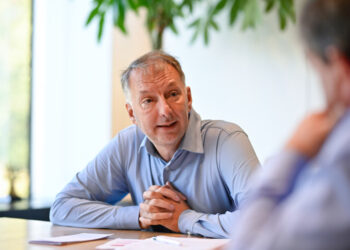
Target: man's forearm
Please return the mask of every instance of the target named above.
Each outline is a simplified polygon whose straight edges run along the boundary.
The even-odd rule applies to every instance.
[[[179,220],[179,228],[182,233],[186,233],[197,234],[207,237],[218,238],[228,238],[232,227],[236,222],[241,211],[237,210],[232,212],[227,212],[224,214],[208,214],[197,212],[190,209],[185,211],[180,215]]]
[[[126,229],[140,229],[138,220],[139,214],[139,206],[133,206],[121,207],[97,201],[93,201],[76,198],[57,198],[51,208],[50,215],[50,220],[55,224],[66,226],[96,228]]]

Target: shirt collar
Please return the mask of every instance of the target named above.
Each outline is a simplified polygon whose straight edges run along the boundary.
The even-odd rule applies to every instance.
[[[147,152],[152,155],[154,156],[158,156],[159,158],[159,155],[156,149],[153,144],[148,138],[146,135],[145,136],[140,145],[139,149],[140,151],[142,147],[146,148]]]
[[[202,136],[201,135],[201,118],[197,112],[193,109],[192,109],[189,116],[189,124],[186,132],[181,142],[178,150],[180,149],[196,153],[204,153]]]
[[[202,136],[201,135],[201,118],[198,113],[197,114],[193,108],[191,109],[189,116],[189,122],[188,127],[184,136],[181,142],[177,151],[182,150],[183,150],[195,153],[204,153]],[[156,149],[153,144],[148,138],[149,137],[145,136],[140,145],[140,149],[143,147],[145,147],[148,153],[154,156],[159,156],[159,155]]]

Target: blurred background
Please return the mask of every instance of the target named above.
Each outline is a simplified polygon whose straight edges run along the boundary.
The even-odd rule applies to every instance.
[[[11,199],[26,198],[52,201],[57,193],[80,170],[107,144],[116,133],[130,124],[124,105],[125,101],[120,86],[120,73],[133,60],[152,49],[152,41],[149,35],[149,27],[144,24],[148,11],[142,7],[136,15],[133,11],[125,11],[123,20],[112,11],[106,11],[101,23],[101,16],[91,14],[102,0],[89,1],[83,0],[0,0],[0,201],[7,202]],[[255,0],[245,0],[252,4],[237,16],[234,25],[229,25],[235,0],[213,1],[198,1],[191,11],[186,11],[173,20],[177,35],[170,28],[163,31],[162,49],[178,58],[186,75],[186,84],[192,88],[193,106],[203,119],[219,119],[237,123],[246,131],[262,163],[279,150],[300,119],[309,111],[322,107],[323,99],[315,74],[308,62],[299,39],[297,25],[288,17],[285,24],[281,17],[285,13],[278,4],[293,3],[293,0],[265,0],[276,4],[269,13],[264,13],[265,3]],[[200,31],[196,40],[191,43],[197,23],[193,24],[197,19],[210,17],[210,12],[215,21],[210,32]],[[208,4],[222,3],[214,12],[208,11]],[[304,0],[295,3],[296,18]],[[256,22],[249,26],[246,20],[248,13]],[[134,1],[114,0],[118,3],[130,4]],[[100,26],[103,30],[98,41]],[[262,9],[261,14],[256,10],[257,6]]]

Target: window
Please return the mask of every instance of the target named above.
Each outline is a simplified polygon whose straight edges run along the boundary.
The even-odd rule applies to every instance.
[[[0,1],[0,200],[9,200],[9,194],[16,195],[21,198],[27,198],[29,195],[29,161],[30,111],[30,93],[31,89],[30,85],[31,73],[31,42],[32,28],[31,24],[32,0],[7,0],[5,1]]]

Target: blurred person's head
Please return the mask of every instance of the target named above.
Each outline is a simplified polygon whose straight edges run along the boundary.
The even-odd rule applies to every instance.
[[[311,61],[319,73],[321,77],[327,100],[328,107],[332,107],[335,104],[340,104],[350,107],[350,0],[307,0],[306,4],[302,12],[300,25],[302,37],[309,52]]]
[[[189,121],[189,113],[192,107],[192,100],[190,88],[185,86],[185,76],[178,61],[173,57],[161,51],[155,51],[146,54],[133,62],[122,74],[122,87],[127,99],[126,108],[132,122],[138,126],[153,144],[160,154],[165,160],[169,160],[178,147],[187,129]]]

